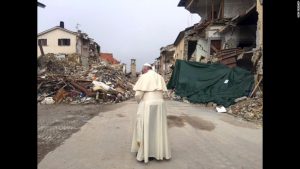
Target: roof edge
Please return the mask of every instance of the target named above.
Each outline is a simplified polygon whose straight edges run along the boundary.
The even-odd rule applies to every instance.
[[[58,29],[60,29],[64,31],[72,34],[77,35],[77,33],[64,28],[57,26],[54,27],[49,29],[42,32],[38,33],[38,36],[40,36],[52,31]]]

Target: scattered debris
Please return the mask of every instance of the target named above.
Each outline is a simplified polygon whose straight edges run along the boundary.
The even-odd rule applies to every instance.
[[[220,113],[225,113],[226,112],[226,108],[223,106],[219,106],[221,107],[216,107],[217,112]]]
[[[244,96],[236,99],[235,100],[236,103],[243,100],[248,99],[246,98],[248,97]]]
[[[59,57],[53,54],[48,54],[39,60],[38,77],[37,100],[43,104],[64,103],[76,104],[83,103],[117,103],[128,99],[134,96],[134,93],[132,89],[135,82],[126,77],[122,69],[122,65],[112,65],[101,62],[94,63],[87,67],[82,66],[78,61],[79,56],[75,55],[66,55],[65,58]]]
[[[181,96],[176,95],[174,90],[169,90],[169,93],[167,94],[170,99],[170,100],[181,101],[182,103],[183,99]]]
[[[206,105],[206,107],[212,107],[216,108],[217,106],[217,104],[213,102],[208,102]]]
[[[255,122],[262,123],[263,113],[263,99],[260,97],[255,97],[253,98],[247,98],[235,104],[230,106],[228,109],[228,113],[233,115],[236,116],[241,117],[246,120]]]
[[[47,97],[40,103],[43,104],[54,104],[55,102],[52,97]]]
[[[171,69],[167,72],[166,73],[164,77],[166,84],[168,84],[168,83],[171,78],[173,70]]]
[[[183,99],[184,104],[185,103],[190,103],[185,96]]]

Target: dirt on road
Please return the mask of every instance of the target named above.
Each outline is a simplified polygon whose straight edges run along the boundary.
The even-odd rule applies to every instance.
[[[103,112],[115,109],[124,105],[125,104],[119,103],[120,104],[100,105],[91,104],[87,105],[70,105],[66,104],[50,105],[45,105],[39,104],[38,107],[38,164],[42,160],[47,153],[53,150],[64,142],[68,138],[74,133],[81,129],[79,128],[84,125],[87,121],[102,112]]]
[[[168,115],[167,117],[168,121],[168,127],[170,127],[170,128],[175,126],[178,127],[182,127],[187,123],[193,127],[197,129],[204,130],[212,131],[215,127],[213,123],[209,121],[207,121],[195,116],[189,116],[185,115],[181,116]]]

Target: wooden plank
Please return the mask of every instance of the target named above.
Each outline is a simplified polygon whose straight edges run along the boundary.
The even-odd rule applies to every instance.
[[[221,14],[221,18],[224,18],[224,0],[221,0],[221,9],[222,7]]]
[[[190,9],[189,8],[193,2],[195,0],[191,0],[191,1],[186,7],[186,9]]]
[[[91,97],[96,95],[96,92],[92,92],[87,90],[87,89],[80,85],[75,82],[71,81],[70,83],[76,88],[83,92],[88,96]]]
[[[224,49],[220,50],[223,52],[224,51],[228,51],[239,50],[243,50],[240,48],[230,48],[228,49]]]
[[[225,64],[228,65],[226,64],[236,63],[236,59],[233,57],[223,60],[221,60],[222,65],[223,64]]]
[[[217,54],[217,57],[220,58],[220,57],[223,58],[227,58],[232,56],[239,55],[243,52],[241,51],[236,51],[234,52]]]
[[[43,84],[43,82],[41,82],[38,86],[37,90],[41,89],[40,88]]]
[[[221,58],[222,60],[233,57],[240,55],[238,54],[233,53],[233,54],[228,55],[224,56]]]
[[[212,6],[212,11],[211,13],[212,19],[211,19],[213,22],[214,18],[214,0],[211,0]]]
[[[244,50],[240,49],[234,48],[232,49],[224,49],[220,50],[220,53],[225,53],[236,52],[240,52]]]
[[[221,16],[221,9],[222,11],[221,6],[221,2],[220,4],[218,13],[218,17],[216,18],[220,19],[221,18],[220,14]]]
[[[231,68],[238,66],[235,64],[237,63],[234,63],[226,65]]]
[[[261,82],[263,78],[263,76],[256,85],[251,94],[250,97],[251,98],[254,93]]]
[[[43,48],[41,42],[42,41],[38,41],[39,47],[41,52],[41,56],[44,56],[44,53]]]

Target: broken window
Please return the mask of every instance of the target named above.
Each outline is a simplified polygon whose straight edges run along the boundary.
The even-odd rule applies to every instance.
[[[192,56],[192,55],[196,49],[197,43],[197,41],[188,41],[188,56],[187,60],[190,60]]]
[[[38,44],[41,44],[43,46],[47,46],[47,39],[38,39]]]
[[[221,40],[211,40],[211,43],[210,48],[211,46],[210,50],[210,54],[213,55],[214,54],[221,49]]]
[[[70,46],[70,39],[58,39],[58,46]]]

